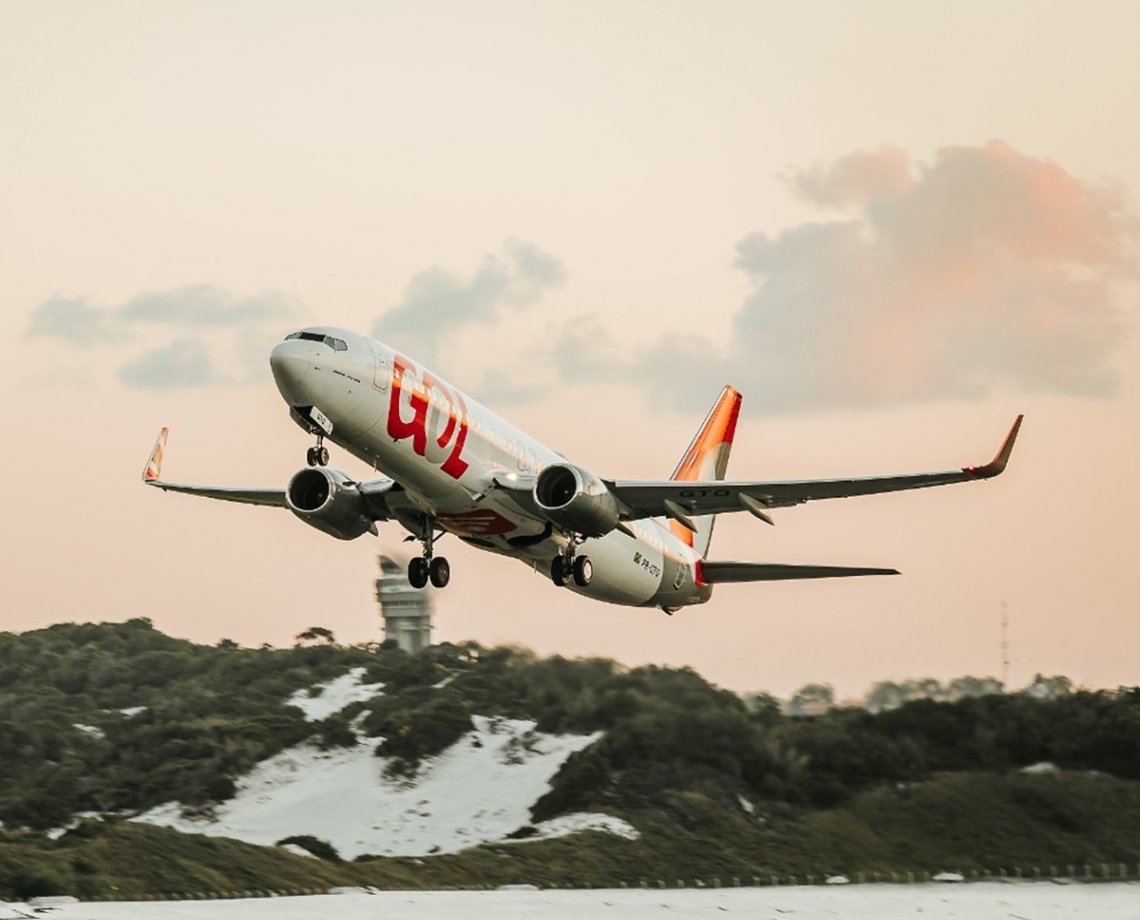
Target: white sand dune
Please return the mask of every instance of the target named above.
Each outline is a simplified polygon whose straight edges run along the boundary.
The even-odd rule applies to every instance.
[[[320,721],[329,717],[354,702],[366,702],[379,694],[384,684],[362,684],[361,680],[366,670],[362,667],[352,669],[346,674],[311,689],[297,691],[285,702],[304,711],[306,721]]]
[[[569,756],[598,740],[600,734],[560,736],[534,732],[535,722],[474,717],[475,728],[445,752],[424,762],[413,782],[384,776],[385,760],[374,755],[378,739],[363,739],[355,748],[321,751],[308,744],[292,748],[264,761],[239,782],[237,796],[218,806],[212,819],[184,817],[178,802],[164,804],[134,819],[187,832],[230,837],[257,844],[271,844],[290,835],[311,835],[331,843],[345,859],[363,854],[415,856],[455,852],[484,842],[497,841],[530,822],[529,807],[550,789],[550,782]],[[537,826],[537,837],[560,836],[589,828],[636,838],[637,831],[622,820],[607,815],[572,815]],[[337,700],[353,695],[347,684],[338,690]]]

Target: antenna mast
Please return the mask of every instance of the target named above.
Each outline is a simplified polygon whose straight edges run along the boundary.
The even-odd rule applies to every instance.
[[[1001,677],[1004,692],[1008,692],[1009,688],[1009,674],[1010,664],[1009,643],[1008,626],[1009,628],[1008,605],[1004,599],[1001,603],[1002,618],[1001,616],[1001,647],[1002,669]]]

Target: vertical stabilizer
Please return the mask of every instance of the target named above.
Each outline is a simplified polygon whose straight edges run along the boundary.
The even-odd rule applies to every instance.
[[[710,481],[724,480],[742,399],[741,394],[730,386],[725,386],[670,477],[673,481]],[[703,557],[707,554],[716,515],[705,515],[691,519],[696,526],[695,532],[674,519],[669,522],[674,533],[691,546]]]

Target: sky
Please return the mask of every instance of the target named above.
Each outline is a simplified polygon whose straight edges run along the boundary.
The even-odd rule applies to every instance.
[[[411,354],[553,448],[608,478],[665,478],[725,382],[745,394],[729,476],[768,479],[894,474],[985,463],[1019,412],[1027,417],[1007,474],[986,484],[813,504],[778,512],[773,529],[744,514],[720,519],[710,555],[719,559],[899,567],[902,577],[719,587],[711,603],[674,615],[589,603],[517,563],[451,542],[452,585],[436,595],[436,639],[522,644],[543,653],[692,667],[723,687],[787,694],[813,680],[855,697],[877,680],[1002,674],[1001,613],[1009,614],[1010,684],[1022,687],[1040,671],[1096,688],[1140,683],[1140,590],[1134,577],[1139,454],[1140,68],[1134,46],[1140,12],[1134,3],[684,2],[174,2],[0,2],[0,289],[9,436],[3,462],[0,629],[21,631],[63,621],[150,617],[161,630],[200,641],[283,645],[314,624],[351,643],[377,638],[376,553],[408,553],[397,524],[345,545],[276,510],[236,507],[143,489],[137,478],[160,425],[172,426],[163,474],[176,481],[282,487],[302,463],[308,439],[289,419],[268,372],[268,349],[295,327],[326,322],[373,334]],[[360,463],[334,448],[332,465],[364,477]]]

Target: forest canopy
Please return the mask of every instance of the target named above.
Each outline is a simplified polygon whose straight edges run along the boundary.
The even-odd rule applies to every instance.
[[[292,648],[243,648],[225,639],[210,647],[166,636],[143,618],[116,624],[65,624],[34,632],[0,634],[0,815],[5,827],[58,828],[80,812],[131,814],[170,800],[205,809],[234,795],[236,782],[259,761],[302,741],[325,747],[354,745],[362,735],[381,738],[377,768],[412,776],[423,759],[439,753],[470,729],[472,714],[532,719],[543,732],[603,733],[601,740],[570,758],[534,811],[536,821],[570,810],[644,802],[666,790],[708,785],[755,799],[826,809],[876,785],[916,781],[944,771],[1007,771],[1045,761],[1070,769],[1099,771],[1127,779],[1140,779],[1140,689],[1058,692],[1050,698],[1027,692],[899,701],[880,712],[835,706],[816,716],[785,715],[770,697],[749,701],[707,682],[692,670],[649,666],[630,669],[604,659],[541,658],[522,648],[442,644],[411,655],[389,645],[340,646],[315,628]],[[341,676],[362,667],[362,683],[383,683],[382,694],[311,723],[289,696]]]

